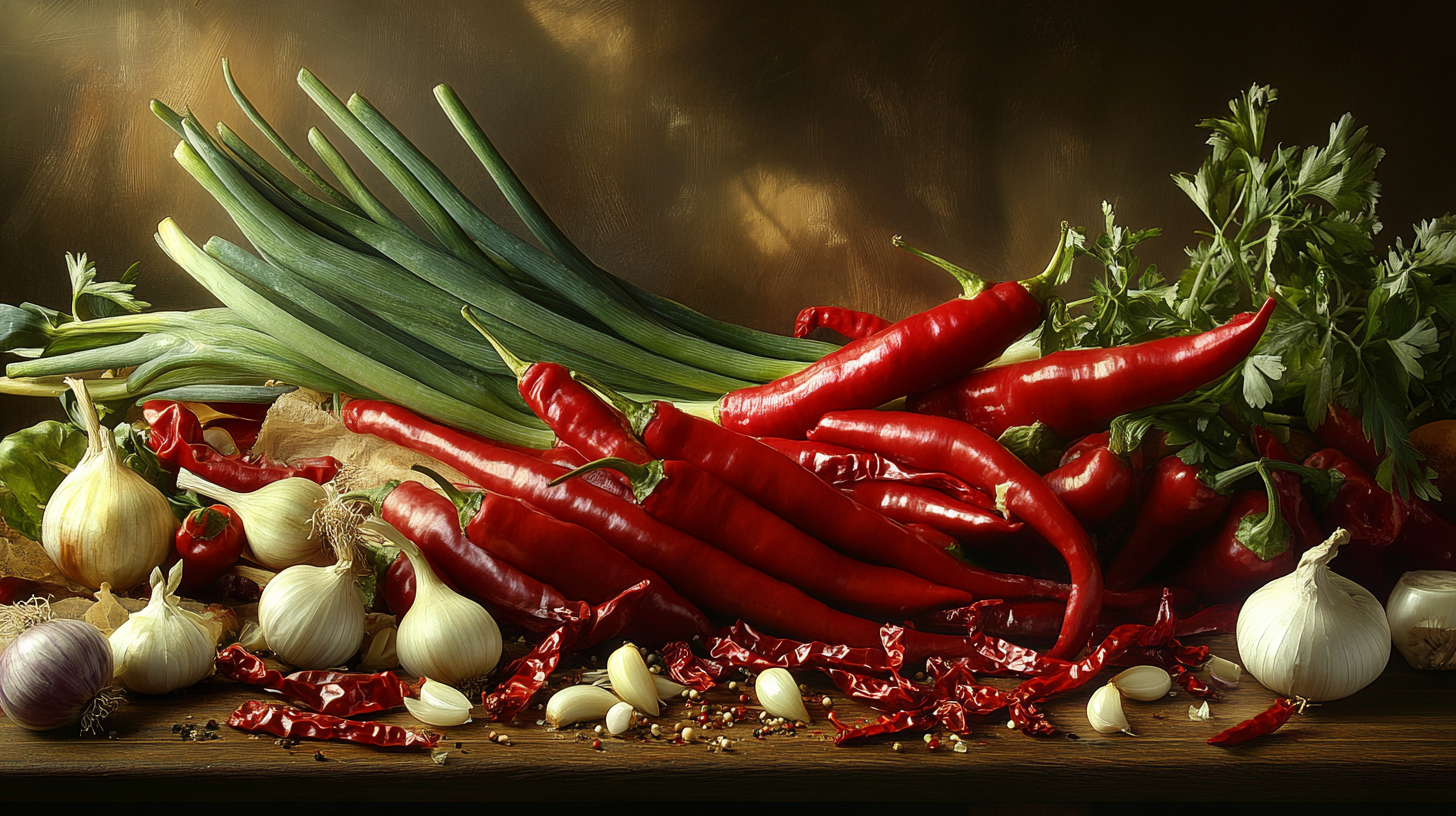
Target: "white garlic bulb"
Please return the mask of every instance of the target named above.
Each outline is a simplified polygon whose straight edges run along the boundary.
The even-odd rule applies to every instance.
[[[1114,733],[1121,732],[1134,735],[1123,711],[1121,694],[1117,687],[1109,683],[1094,692],[1087,704],[1087,715],[1090,725],[1099,733]]]
[[[786,669],[775,667],[766,670],[759,674],[755,682],[755,689],[760,703],[766,712],[774,716],[808,724],[811,719],[804,704],[800,690],[792,675]]]
[[[1456,572],[1427,570],[1405,573],[1392,591],[1387,603],[1387,616],[1396,648],[1412,667],[1419,669],[1456,670]]]
[[[318,561],[322,553],[322,537],[313,522],[314,513],[327,502],[327,494],[323,487],[306,478],[292,477],[275,481],[248,493],[238,493],[214,484],[183,468],[176,477],[179,489],[193,491],[223,503],[236,512],[246,532],[248,558],[275,570]]]
[[[637,647],[628,643],[615,650],[608,658],[607,671],[613,690],[622,700],[652,716],[657,716],[659,709],[657,686]]]
[[[212,673],[216,652],[216,644],[211,626],[200,616],[180,608],[180,600],[174,593],[182,578],[183,562],[178,561],[164,581],[160,568],[153,568],[151,577],[152,597],[145,608],[131,616],[109,636],[116,667],[116,677],[132,690],[146,694],[164,694],[195,684]]]
[[[1371,593],[1355,582],[1333,573],[1328,567],[1338,548],[1349,540],[1349,533],[1340,529],[1326,541],[1304,553],[1294,572],[1271,582],[1248,597],[1237,618],[1236,639],[1245,669],[1266,687],[1280,695],[1319,701],[1342,699],[1360,690],[1380,676],[1388,662],[1391,649],[1391,633],[1384,609]]]
[[[354,578],[350,560],[342,559],[334,565],[325,567],[302,565],[289,567],[270,580],[259,599],[258,616],[263,638],[281,660],[301,669],[320,669],[341,665],[359,650],[364,636],[366,611]]]
[[[166,558],[179,524],[164,494],[120,460],[113,434],[102,428],[83,381],[69,378],[65,381],[74,394],[88,440],[87,452],[47,499],[42,518],[41,543],[46,553],[68,579],[97,590],[104,581],[119,589],[133,588]]]

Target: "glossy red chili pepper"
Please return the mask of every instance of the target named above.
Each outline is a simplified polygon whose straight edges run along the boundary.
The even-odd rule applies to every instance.
[[[147,410],[151,423],[148,443],[163,467],[172,472],[184,468],[213,483],[236,492],[251,492],[269,483],[291,477],[303,477],[322,484],[333,478],[340,466],[337,460],[330,456],[299,459],[292,465],[284,465],[238,455],[225,456],[204,443],[201,427],[193,413],[180,403],[164,401],[149,401]]]
[[[951,473],[988,492],[1001,485],[1007,486],[1006,504],[1010,511],[1060,551],[1070,572],[1072,588],[1062,631],[1051,655],[1066,658],[1078,653],[1090,636],[1101,608],[1103,591],[1101,569],[1086,531],[1042,478],[993,439],[969,424],[946,418],[888,411],[843,411],[825,415],[809,433],[810,438],[880,452],[915,467]]]
[[[217,654],[216,663],[219,674],[236,682],[260,686],[268,691],[283,695],[297,705],[311,711],[341,717],[348,717],[387,710],[403,705],[404,697],[414,696],[414,688],[392,672],[372,674],[314,670],[297,672],[284,676],[281,672],[267,668],[263,660],[236,643]]]
[[[960,501],[932,488],[898,482],[862,481],[843,485],[841,489],[860,503],[870,507],[903,524],[925,524],[972,547],[987,546],[1022,528],[1021,523],[1009,520],[990,510]]]
[[[911,411],[961,419],[996,438],[1010,428],[1042,422],[1062,437],[1073,437],[1106,428],[1113,418],[1132,411],[1174,400],[1219,378],[1240,363],[1256,345],[1267,326],[1276,302],[1270,297],[1257,314],[1246,313],[1235,316],[1222,326],[1193,336],[1167,338],[1124,347],[1060,351],[1035,360],[977,371],[907,398],[906,407]]]
[[[354,400],[344,408],[345,425],[356,432],[373,434],[426,454],[460,471],[488,490],[518,497],[564,520],[581,524],[636,562],[666,578],[673,587],[702,608],[755,623],[784,634],[852,645],[868,645],[878,642],[878,627],[872,622],[833,610],[797,589],[749,567],[709,545],[651,517],[645,510],[577,479],[552,487],[551,482],[568,471],[497,447],[475,445],[469,439],[399,407],[375,401]],[[959,639],[913,632],[914,652],[919,659],[938,653],[953,654],[967,645]],[[805,472],[816,484],[824,484]]]
[[[818,541],[710,475],[685,462],[656,460],[644,466],[621,460],[606,459],[600,461],[626,474],[633,484],[640,503],[653,517],[711,544],[747,564],[837,608],[878,620],[899,620],[936,609],[970,604],[975,598],[962,591],[948,588],[896,569],[869,564],[848,557]]]
[[[1249,719],[1233,726],[1208,739],[1207,744],[1223,747],[1233,747],[1258,737],[1273,733],[1283,726],[1300,707],[1298,701],[1282,698],[1275,701],[1271,707]]]
[[[330,715],[304,711],[286,706],[272,705],[258,701],[248,701],[236,710],[227,721],[228,726],[244,731],[268,733],[282,738],[317,740],[338,740],[379,747],[428,749],[437,746],[441,735],[433,732],[420,732],[381,722],[352,720]]]
[[[219,575],[239,559],[246,543],[241,521],[231,509],[222,504],[193,510],[183,521],[175,537],[176,549],[184,564],[181,586],[183,590],[195,590],[208,585]]]
[[[1082,451],[1059,467],[1044,475],[1043,480],[1062,501],[1075,518],[1091,531],[1098,532],[1107,530],[1121,519],[1137,493],[1137,479],[1132,466],[1126,458],[1112,453],[1105,447],[1096,447]]]
[[[1325,419],[1314,429],[1314,434],[1321,444],[1335,449],[1351,458],[1368,473],[1376,473],[1384,457],[1375,448],[1374,444],[1367,436],[1360,418],[1348,409],[1336,402],[1332,402],[1328,405]]]
[[[1350,541],[1342,547],[1331,565],[1332,570],[1362,585],[1383,602],[1393,587],[1396,577],[1386,563],[1388,549],[1401,535],[1408,513],[1408,505],[1384,489],[1352,458],[1333,448],[1327,448],[1310,455],[1303,463],[1309,467],[1340,472],[1343,479],[1333,501],[1320,510],[1320,517],[1329,529],[1342,528],[1350,532]]]
[[[817,539],[842,552],[863,561],[894,567],[933,582],[965,591],[978,598],[1049,597],[1065,599],[1072,590],[1065,585],[1023,576],[997,574],[966,563],[946,552],[955,540],[935,531],[907,527],[845,495],[783,455],[754,439],[685,413],[668,403],[659,402],[644,406],[627,406],[630,420],[651,453],[661,458],[689,461]]]
[[[1105,574],[1107,589],[1119,591],[1131,588],[1159,566],[1179,544],[1206,529],[1221,517],[1229,504],[1228,496],[1213,491],[1199,479],[1201,467],[1184,463],[1178,456],[1165,456],[1153,469],[1147,481],[1143,500],[1127,539],[1113,559]]]
[[[825,306],[807,307],[799,312],[795,321],[794,338],[805,338],[816,328],[826,328],[852,340],[856,340],[873,335],[891,326],[891,322],[873,314],[841,307]]]
[[[960,297],[906,318],[873,335],[852,342],[795,373],[766,384],[730,392],[718,402],[717,414],[723,426],[753,436],[801,438],[820,416],[830,411],[874,407],[909,393],[918,392],[987,363],[1036,326],[1043,312],[1040,294],[1071,256],[1065,228],[1056,254],[1044,274],[1028,281],[999,283],[971,297]]]
[[[1213,602],[1230,600],[1242,597],[1272,580],[1292,572],[1296,563],[1290,534],[1286,525],[1281,544],[1257,545],[1264,549],[1265,558],[1251,550],[1238,536],[1242,528],[1249,537],[1248,531],[1261,520],[1267,520],[1271,505],[1267,491],[1250,491],[1237,492],[1231,497],[1222,524],[1192,552],[1188,562],[1170,580],[1171,584],[1188,588],[1206,601]],[[1284,525],[1282,518],[1274,519],[1273,525]]]
[[[1074,441],[1066,447],[1061,458],[1058,463],[1059,467],[1065,466],[1079,458],[1100,449],[1106,449],[1110,451],[1111,435],[1107,430],[1102,432],[1085,435]],[[1124,456],[1134,473],[1141,474],[1143,470],[1144,451],[1145,443]],[[1149,442],[1154,434],[1148,434]],[[1157,432],[1160,437],[1162,432]]]
[[[946,474],[920,471],[903,467],[889,458],[873,453],[820,442],[763,437],[760,442],[797,462],[803,467],[830,484],[842,487],[856,482],[867,481],[896,482],[932,488],[948,494],[961,502],[988,509],[994,507],[994,500],[983,492],[969,486],[963,480]]]

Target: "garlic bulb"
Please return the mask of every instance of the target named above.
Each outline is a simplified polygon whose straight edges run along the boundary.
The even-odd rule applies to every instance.
[[[652,716],[659,714],[659,697],[653,677],[639,651],[634,645],[627,643],[615,650],[608,658],[607,671],[613,690],[621,699]]]
[[[346,558],[329,567],[300,565],[287,568],[274,577],[263,590],[258,606],[259,623],[268,646],[283,661],[301,669],[321,669],[340,665],[359,650],[364,637],[365,609],[353,575],[351,561]]]
[[[1328,540],[1304,553],[1294,573],[1274,580],[1251,595],[1241,609],[1236,626],[1236,642],[1245,667],[1261,684],[1278,694],[1315,701],[1337,700],[1352,694],[1374,681],[1385,669],[1391,650],[1391,634],[1385,611],[1371,593],[1354,582],[1330,571],[1327,566],[1339,547],[1349,540],[1349,533],[1338,529]]]
[[[116,667],[116,677],[132,690],[147,694],[163,694],[195,684],[212,673],[217,646],[211,626],[200,616],[180,608],[180,600],[174,593],[182,578],[183,562],[179,561],[164,581],[160,568],[154,568],[151,575],[152,597],[144,609],[131,615],[109,637]]]
[[[416,594],[414,603],[398,623],[395,646],[400,663],[408,673],[423,677],[428,676],[453,685],[489,673],[498,663],[502,650],[502,639],[497,623],[481,605],[460,595],[443,583],[417,546],[392,526],[377,518],[371,518],[360,529],[381,535],[405,553],[413,568],[416,579]]]
[[[1123,711],[1121,693],[1117,687],[1109,683],[1093,693],[1087,704],[1087,715],[1090,725],[1099,733],[1114,733],[1121,732],[1134,735]]]
[[[1456,670],[1456,572],[1431,570],[1404,573],[1387,600],[1387,615],[1396,648],[1414,669]]]
[[[774,667],[766,670],[759,674],[755,686],[759,701],[765,711],[774,716],[805,723],[812,721],[803,702],[799,688],[792,675],[786,669]]]
[[[608,733],[614,736],[624,733],[636,725],[637,721],[637,711],[630,702],[619,702],[609,709],[605,717],[605,725]]]
[[[617,696],[603,688],[593,685],[577,685],[561,689],[554,694],[547,703],[545,711],[545,719],[550,726],[558,729],[573,723],[597,720],[604,718],[612,708],[622,702]]]
[[[166,557],[179,525],[164,494],[120,460],[113,434],[101,427],[90,397],[82,381],[70,378],[65,381],[75,395],[88,439],[88,449],[74,469],[62,480],[46,503],[42,519],[41,543],[46,553],[68,579],[97,590],[104,581],[119,589],[128,589],[142,582]]]
[[[193,491],[225,504],[237,513],[246,532],[249,559],[275,570],[282,570],[292,566],[314,562],[322,555],[321,538],[312,521],[314,512],[326,502],[325,488],[310,480],[300,477],[292,477],[273,482],[249,493],[237,493],[209,482],[184,468],[178,473],[177,482],[179,489]]]
[[[418,698],[408,697],[404,699],[405,706],[411,715],[423,723],[439,727],[452,727],[471,723],[471,701],[458,689],[443,683],[426,679],[420,689]]]
[[[1130,668],[1118,674],[1109,681],[1109,685],[1114,686],[1125,697],[1139,701],[1148,702],[1160,699],[1169,693],[1172,683],[1171,675],[1165,670],[1151,665],[1143,665]]]

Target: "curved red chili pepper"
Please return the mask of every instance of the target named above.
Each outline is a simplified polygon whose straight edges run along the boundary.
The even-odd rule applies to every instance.
[[[1114,454],[1105,447],[1095,447],[1083,451],[1042,478],[1046,482],[1076,518],[1091,531],[1104,531],[1119,521],[1137,492],[1137,480],[1133,468],[1126,458]]]
[[[805,308],[798,313],[794,329],[794,338],[805,338],[816,328],[826,328],[852,340],[868,337],[890,327],[890,322],[874,314],[841,307],[825,306]]]
[[[1021,529],[1022,523],[1005,519],[993,511],[956,500],[935,489],[899,482],[877,481],[861,481],[840,486],[843,491],[862,504],[874,508],[894,520],[906,524],[925,524],[970,546],[985,546]]]
[[[1065,438],[1105,429],[1112,419],[1128,412],[1171,401],[1211,382],[1235,367],[1254,348],[1267,326],[1276,302],[1270,297],[1257,314],[1246,313],[1235,316],[1222,326],[1193,336],[1167,338],[1124,347],[1059,351],[1040,359],[977,371],[906,398],[907,410],[937,415],[963,420],[996,438],[1009,428],[1041,422]]]
[[[968,605],[976,599],[970,594],[936,584],[900,570],[860,562],[826,546],[717,479],[686,462],[658,460],[645,466],[621,460],[605,459],[591,466],[609,466],[624,472],[634,484],[641,506],[657,519],[713,545],[742,562],[841,609],[878,620],[900,620],[937,609]]]
[[[1332,570],[1362,585],[1383,602],[1394,585],[1395,577],[1386,562],[1388,549],[1401,535],[1408,513],[1408,505],[1384,489],[1352,458],[1332,447],[1315,452],[1304,461],[1305,466],[1340,472],[1344,478],[1334,499],[1319,512],[1324,524],[1331,529],[1342,528],[1350,532],[1350,541],[1342,547],[1331,565]]]
[[[235,492],[251,492],[275,481],[297,476],[322,484],[333,478],[339,470],[340,463],[331,456],[302,459],[289,466],[239,455],[225,456],[204,443],[201,426],[195,415],[182,404],[169,401],[147,401],[144,410],[151,424],[147,445],[155,452],[162,467],[173,472],[184,468],[213,483]]]
[[[787,635],[856,646],[873,645],[879,641],[879,627],[874,623],[833,610],[796,589],[748,567],[726,554],[651,517],[646,511],[576,478],[553,487],[550,483],[568,471],[494,446],[484,446],[400,407],[371,400],[353,400],[343,410],[346,427],[356,432],[373,434],[436,458],[471,478],[487,490],[521,498],[563,520],[581,524],[639,564],[658,573],[698,606],[748,621]],[[922,660],[932,654],[957,654],[969,647],[962,639],[912,632],[907,634],[911,659]],[[810,473],[804,476],[821,485]]]
[[[1101,608],[1103,591],[1101,569],[1087,533],[1043,479],[993,439],[972,426],[952,419],[889,411],[842,411],[825,415],[809,433],[810,438],[884,453],[915,467],[951,473],[984,490],[994,491],[999,484],[1009,486],[1006,502],[1010,511],[1040,534],[1064,556],[1073,583],[1064,624],[1052,656],[1065,658],[1076,654],[1087,643]]]
[[[1165,456],[1154,468],[1147,482],[1144,498],[1127,539],[1105,572],[1106,585],[1109,591],[1122,591],[1134,586],[1159,566],[1180,543],[1206,529],[1221,517],[1229,504],[1228,496],[1213,491],[1199,479],[1201,467],[1186,464],[1178,456]]]
[[[218,673],[236,682],[262,687],[266,690],[286,696],[297,705],[314,712],[342,717],[348,717],[388,710],[403,705],[404,698],[414,695],[414,689],[391,671],[374,674],[319,670],[301,671],[285,676],[277,670],[268,669],[262,660],[237,643],[217,654],[216,663]]]
[[[251,700],[234,711],[226,721],[229,726],[243,731],[268,733],[282,738],[320,740],[341,740],[379,747],[432,748],[438,744],[440,734],[428,731],[418,732],[395,725],[372,721],[354,720]]]
[[[178,529],[175,540],[176,550],[185,564],[180,587],[185,590],[195,590],[206,586],[240,558],[246,542],[241,521],[231,509],[222,504],[193,510],[184,520]]]
[[[849,343],[797,372],[764,385],[740,389],[725,395],[717,405],[718,416],[723,426],[753,436],[801,438],[825,412],[874,407],[909,393],[921,391],[991,361],[1013,342],[1035,328],[1043,313],[1041,300],[1036,294],[1060,271],[1070,252],[1065,227],[1048,270],[1030,281],[999,283],[972,297],[960,297],[904,319],[875,334]]]
[[[1321,424],[1312,430],[1321,444],[1338,450],[1351,458],[1368,473],[1376,473],[1384,457],[1375,448],[1373,443],[1367,436],[1360,418],[1348,409],[1336,402],[1330,402],[1325,417]]]
[[[1240,598],[1274,579],[1293,572],[1296,562],[1293,547],[1288,545],[1264,560],[1239,540],[1238,533],[1246,518],[1264,517],[1271,509],[1267,491],[1251,490],[1236,493],[1231,497],[1223,521],[1213,534],[1194,550],[1188,562],[1169,582],[1174,585],[1188,588],[1205,601],[1214,602]]]
[[[961,502],[988,509],[994,507],[994,500],[983,492],[969,486],[962,480],[948,474],[927,472],[905,468],[892,460],[878,454],[807,440],[791,440],[764,436],[759,441],[788,457],[830,484],[843,487],[856,482],[867,481],[897,482],[931,488],[947,493]]]

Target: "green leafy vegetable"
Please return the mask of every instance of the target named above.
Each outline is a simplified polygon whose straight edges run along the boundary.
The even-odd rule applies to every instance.
[[[42,521],[46,504],[57,487],[81,459],[87,448],[86,434],[74,426],[56,421],[48,420],[0,439],[0,514],[9,526],[34,541],[40,541]]]

